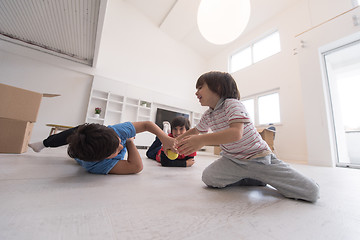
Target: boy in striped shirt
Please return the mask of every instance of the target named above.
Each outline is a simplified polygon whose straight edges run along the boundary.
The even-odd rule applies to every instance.
[[[288,198],[299,199],[305,200],[311,202],[316,202],[319,197],[319,187],[315,182],[293,169],[287,164],[278,159],[271,151],[267,144],[258,133],[250,119],[248,112],[240,101],[240,95],[235,81],[230,74],[221,72],[209,72],[200,76],[196,84],[197,91],[196,95],[201,105],[210,107],[203,115],[198,125],[177,138],[177,149],[179,153],[187,155],[200,149],[205,145],[220,145],[222,157],[208,166],[203,173],[202,179],[207,186],[211,187],[222,188],[231,185],[260,185],[264,186],[268,184],[275,188],[284,196]],[[213,133],[207,133],[210,128]]]

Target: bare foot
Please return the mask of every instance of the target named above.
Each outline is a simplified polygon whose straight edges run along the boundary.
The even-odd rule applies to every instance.
[[[191,167],[195,162],[194,158],[189,158],[191,159],[186,160],[186,167]]]

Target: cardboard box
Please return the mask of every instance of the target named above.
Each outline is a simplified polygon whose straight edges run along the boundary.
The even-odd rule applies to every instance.
[[[269,146],[272,151],[274,151],[274,143],[275,131],[269,129],[263,128],[261,129],[257,129],[258,133],[260,134],[262,138]],[[220,155],[221,150],[220,147],[221,146],[214,146],[214,154],[216,155]]]
[[[0,134],[0,153],[21,153],[26,151],[28,142],[30,138],[33,125],[37,118],[42,97],[51,97],[60,96],[57,94],[44,94],[31,91],[7,85],[0,83]]]
[[[42,97],[42,94],[18,88],[3,84],[0,84],[0,117],[3,118],[19,120],[32,122],[36,121],[41,101]]]
[[[274,151],[274,140],[275,132],[269,129],[265,129],[267,128],[263,129],[257,129],[257,130],[263,139],[269,146],[272,151]]]
[[[0,153],[22,153],[27,151],[30,138],[34,123],[26,121],[16,120],[12,119],[0,118],[0,133],[1,131],[0,140]]]
[[[214,154],[216,155],[220,155],[221,150],[220,147],[221,146],[214,146]]]

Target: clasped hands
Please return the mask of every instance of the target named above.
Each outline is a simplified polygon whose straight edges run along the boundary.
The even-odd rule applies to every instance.
[[[174,139],[172,147],[166,148],[163,149],[169,149],[179,154],[185,155],[186,156],[190,155],[200,149],[204,146],[200,140],[199,136],[195,135],[192,135],[183,137],[180,136]]]

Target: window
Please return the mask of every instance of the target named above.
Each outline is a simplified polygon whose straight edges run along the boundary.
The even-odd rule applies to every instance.
[[[248,112],[252,120],[256,126],[263,125],[276,124],[280,124],[280,109],[279,94],[279,90],[276,90],[268,92],[254,95],[250,97],[247,97],[241,100]]]
[[[274,33],[253,44],[253,59],[254,63],[255,63],[271,56],[279,52],[280,52],[280,39],[279,34],[278,32],[274,32]]]
[[[260,125],[262,125],[272,123],[279,123],[280,121],[280,117],[279,98],[279,94],[277,93],[274,93],[258,97],[258,115],[259,119],[258,120]]]
[[[249,47],[247,48],[242,50],[233,55],[230,62],[230,69],[241,69],[251,65],[252,63],[251,52],[251,48]],[[232,72],[234,72],[233,70]]]
[[[244,105],[248,112],[252,121],[254,122],[255,116],[255,100],[253,99],[248,99],[246,100],[242,100],[243,105]]]
[[[281,51],[279,31],[276,31],[259,40],[252,43],[247,47],[231,55],[229,61],[229,72],[232,73],[251,65],[262,60],[271,56]]]

